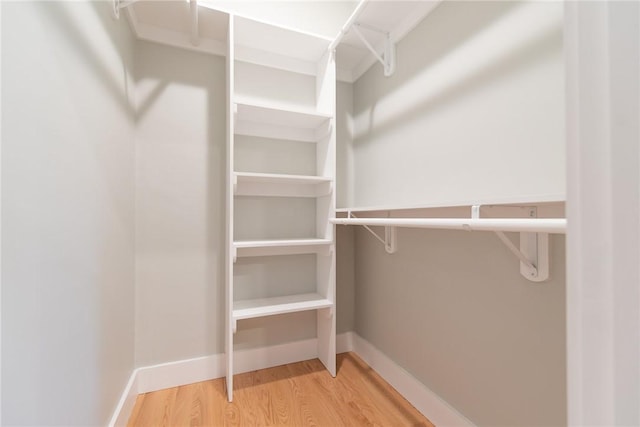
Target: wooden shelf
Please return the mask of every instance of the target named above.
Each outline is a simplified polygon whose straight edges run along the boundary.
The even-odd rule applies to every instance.
[[[285,109],[279,106],[272,106],[238,101],[235,105],[235,134],[278,139],[292,140],[304,142],[317,142],[329,133],[331,124],[331,115],[307,110]]]
[[[288,197],[318,197],[327,195],[331,193],[332,185],[332,179],[324,177],[280,174],[250,173],[240,172],[234,172],[235,179],[234,194],[238,196],[265,196]]]
[[[289,313],[327,308],[334,306],[331,301],[316,293],[291,295],[280,297],[235,301],[233,307],[233,316],[234,320],[247,319]]]
[[[287,255],[317,253],[328,253],[334,241],[327,239],[280,239],[278,240],[265,240],[243,241],[235,241],[234,245],[237,257],[262,256]]]

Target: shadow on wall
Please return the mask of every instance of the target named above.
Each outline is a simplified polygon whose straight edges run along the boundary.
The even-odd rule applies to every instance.
[[[86,59],[84,64],[91,68],[93,72],[100,78],[96,81],[102,82],[114,99],[120,104],[124,111],[131,113],[135,110],[131,90],[128,86],[128,76],[133,71],[128,68],[132,65],[122,61],[122,70],[117,70],[123,74],[116,75],[114,70],[110,69],[107,63],[98,53],[87,36],[87,30],[82,28],[80,22],[72,16],[69,7],[60,7],[59,2],[42,2],[43,16],[54,22],[53,28],[60,28],[60,34],[66,37],[69,42],[68,46],[75,47],[79,57]],[[114,52],[119,51],[124,41],[116,39],[123,33],[114,30],[114,26],[118,25],[117,21],[108,22],[111,7],[109,2],[91,2],[97,16],[102,21],[105,28],[104,34],[111,37]],[[125,81],[124,93],[121,85],[122,81]]]
[[[132,88],[127,87],[127,98],[121,100],[133,114],[137,128],[166,94],[177,87],[186,87],[207,91],[206,129],[199,130],[207,144],[205,165],[206,173],[204,177],[204,212],[193,212],[177,218],[173,226],[179,230],[187,222],[195,222],[189,214],[206,219],[199,225],[206,238],[206,270],[191,276],[204,277],[203,283],[192,283],[186,278],[183,285],[198,289],[201,293],[192,304],[195,312],[202,306],[214,307],[205,318],[205,324],[186,326],[187,329],[205,331],[198,338],[201,342],[202,354],[219,353],[224,347],[224,336],[218,326],[224,324],[224,237],[225,233],[224,212],[220,206],[224,206],[225,154],[224,132],[226,119],[225,94],[212,90],[212,82],[218,78],[218,72],[202,65],[211,65],[210,56],[165,46],[149,45],[164,53],[165,60],[160,67],[142,67],[140,61],[146,61],[137,54],[134,58],[133,70],[123,70],[132,77],[124,81],[132,83]],[[123,25],[130,31],[125,12],[118,21],[112,17],[110,2],[91,2],[107,34],[111,36],[114,47],[121,43],[110,29],[117,25]],[[106,84],[113,86],[113,95],[119,95],[118,87],[87,42],[79,42],[79,47]],[[189,318],[175,306],[153,314],[145,313],[145,323],[153,322],[153,316]],[[160,127],[170,121],[172,127],[188,126],[183,121],[185,117],[179,115],[165,115],[166,123],[156,123]],[[180,249],[185,257],[189,257],[189,252],[196,250],[188,244]],[[169,166],[169,173],[180,179],[181,171]],[[77,41],[83,39],[76,30],[69,35]],[[63,22],[71,28],[75,24],[67,17]],[[189,66],[194,63],[194,58],[201,58],[199,67]],[[186,135],[184,140],[174,142],[178,144],[190,144]],[[136,253],[140,253],[141,249],[137,241]],[[136,229],[141,218],[137,214]],[[141,284],[136,281],[137,293]],[[139,49],[141,41],[134,41]],[[143,80],[147,85],[141,90]],[[184,357],[193,357],[192,353]],[[155,230],[161,234],[163,230]]]
[[[527,68],[536,63],[562,45],[562,21],[555,16],[549,17],[545,10],[531,12],[536,5],[514,2],[452,2],[440,6],[421,24],[398,45],[396,74],[379,84],[371,84],[371,73],[382,73],[379,64],[360,80],[370,89],[363,93],[358,92],[366,101],[356,105],[355,115],[356,119],[355,145],[366,143],[368,137],[375,133],[380,136],[394,129],[403,127],[419,118],[426,118],[435,111],[491,84]],[[405,100],[413,98],[414,102],[405,102],[402,107],[384,114],[377,113],[379,101],[392,96]],[[420,88],[420,95],[416,97],[416,88]],[[452,21],[460,25],[449,25]]]

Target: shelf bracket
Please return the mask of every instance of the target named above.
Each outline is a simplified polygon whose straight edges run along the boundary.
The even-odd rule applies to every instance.
[[[520,272],[522,276],[531,281],[536,282],[541,282],[549,279],[549,264],[548,233],[536,233],[520,232],[520,243],[519,248],[501,231],[495,231],[495,233],[502,242],[520,261]],[[480,218],[480,205],[474,205],[471,209],[471,215],[472,219],[476,219]],[[530,207],[527,214],[531,218],[537,217],[537,211],[535,207]]]
[[[383,244],[387,253],[392,254],[397,253],[397,232],[396,227],[392,226],[385,226],[384,229],[385,233],[384,238],[381,237],[368,226],[364,225],[362,226],[368,231],[379,241]],[[352,218],[358,218],[350,212],[347,214]]]
[[[355,22],[351,28],[354,32],[382,65],[384,70],[384,75],[387,77],[391,76],[395,72],[396,66],[396,45],[393,41],[389,32],[384,31],[371,26]],[[365,29],[383,34],[385,38],[384,43],[384,51],[381,56],[377,51],[360,31],[360,28]]]
[[[116,20],[120,18],[120,10],[126,8],[131,5],[141,0],[112,0],[112,12],[113,16]]]
[[[231,322],[232,322],[232,330],[234,334],[237,332],[237,319],[233,318]]]
[[[198,46],[200,42],[199,35],[198,10],[198,0],[190,0],[190,8],[191,28],[190,41],[193,46]]]

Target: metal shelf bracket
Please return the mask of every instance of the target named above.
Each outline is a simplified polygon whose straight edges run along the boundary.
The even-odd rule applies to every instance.
[[[362,226],[368,231],[379,241],[383,244],[387,253],[392,254],[397,253],[397,231],[395,226],[385,226],[384,229],[385,234],[383,238],[375,232],[367,225]],[[350,212],[349,213],[349,218],[358,218]]]
[[[540,233],[520,232],[520,241],[519,248],[501,231],[495,231],[495,233],[502,242],[520,261],[520,272],[522,276],[531,281],[536,282],[541,282],[549,279],[549,246],[548,233]],[[480,205],[474,205],[471,209],[471,213],[472,219],[480,219]],[[535,207],[529,207],[527,215],[531,218],[537,218],[537,211]]]
[[[112,0],[112,10],[113,16],[116,20],[120,18],[120,10],[125,8],[141,0]]]
[[[371,26],[355,22],[351,28],[364,44],[371,52],[378,61],[383,65],[384,71],[384,75],[387,77],[391,76],[395,72],[396,66],[396,45],[393,41],[389,32],[384,31]],[[385,38],[384,45],[384,51],[381,56],[377,51],[360,31],[361,28],[383,34]]]

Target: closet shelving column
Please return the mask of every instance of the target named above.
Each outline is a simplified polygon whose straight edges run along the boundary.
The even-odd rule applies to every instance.
[[[328,48],[331,40],[233,15],[229,19],[227,67],[228,78],[227,167],[227,262],[226,285],[226,378],[228,401],[233,399],[234,337],[238,322],[242,320],[305,311],[316,311],[317,355],[332,376],[336,375],[335,327],[335,251],[334,226],[330,221],[335,218],[335,58]],[[262,262],[265,257],[283,257],[309,254],[315,258],[315,277],[309,277],[299,290],[282,294],[245,298],[252,290],[245,287],[240,293],[234,284],[236,264],[240,258]],[[283,232],[282,224],[269,230],[270,224],[263,224],[267,229],[256,238],[240,239],[238,231],[243,213],[238,201],[251,197],[258,207],[250,214],[257,215],[256,223],[263,222],[265,217],[260,215],[260,202],[272,198],[285,205],[292,202],[290,214],[295,215],[295,200],[306,199],[315,204],[315,223],[310,226],[316,232],[306,236],[272,235]],[[249,137],[262,141],[266,148],[275,141],[297,144],[312,144],[315,148],[315,173],[301,175],[284,171],[244,170],[237,160],[237,141]],[[277,96],[272,99],[265,95],[273,92],[270,79],[287,82],[286,76],[298,76],[310,86],[303,91],[312,93],[313,102],[298,102],[295,96]],[[284,86],[279,89],[283,93],[297,89]],[[316,286],[310,293],[309,283]],[[282,148],[277,142],[274,150]],[[254,94],[246,88],[255,88]]]

